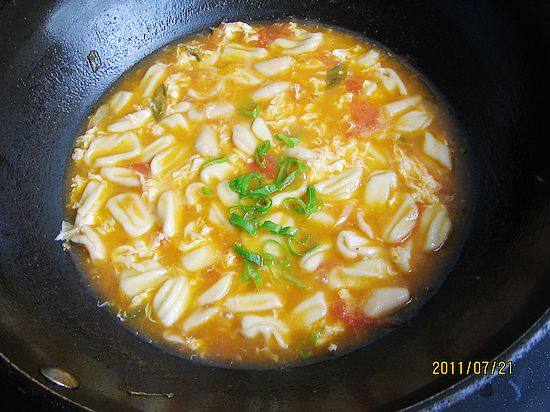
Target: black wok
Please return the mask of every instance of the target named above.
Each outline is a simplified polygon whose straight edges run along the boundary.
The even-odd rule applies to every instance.
[[[548,153],[542,149],[548,138],[548,94],[549,6],[543,2],[435,1],[412,2],[315,0],[125,1],[105,1],[2,2],[0,17],[0,344],[4,375],[9,375],[35,402],[72,408],[78,405],[100,410],[149,409],[175,410],[220,409],[349,409],[443,406],[452,403],[483,384],[490,377],[432,376],[432,364],[434,360],[514,359],[549,330],[550,218]],[[343,357],[303,367],[265,371],[225,369],[202,365],[169,353],[124,328],[110,311],[96,306],[97,301],[71,259],[53,240],[58,231],[62,214],[62,188],[65,163],[87,113],[123,72],[154,50],[182,36],[216,25],[222,20],[266,20],[290,17],[314,19],[361,33],[389,48],[426,75],[447,99],[465,133],[475,202],[471,205],[472,226],[459,259],[441,288],[409,324],[366,347]],[[77,377],[81,388],[71,391],[54,386],[40,375],[39,368],[53,365],[62,367]],[[103,64],[93,72],[86,57],[91,50],[97,50]],[[174,397],[127,395],[127,386],[138,392],[174,393]]]

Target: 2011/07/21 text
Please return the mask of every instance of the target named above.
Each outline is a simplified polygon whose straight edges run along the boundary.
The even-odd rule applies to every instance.
[[[471,374],[476,375],[487,375],[491,374],[504,375],[512,375],[512,370],[513,368],[512,361],[474,361],[471,360],[467,361],[434,361],[432,364],[432,375],[467,375]]]

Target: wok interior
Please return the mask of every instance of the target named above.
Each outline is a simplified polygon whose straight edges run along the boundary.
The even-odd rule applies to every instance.
[[[213,408],[218,405],[251,408],[302,407],[351,408],[409,405],[442,390],[458,379],[431,376],[433,360],[490,359],[502,352],[547,310],[549,229],[548,172],[544,167],[542,97],[546,91],[541,83],[545,45],[538,49],[535,40],[547,42],[548,33],[539,32],[544,12],[478,3],[432,2],[410,5],[381,2],[291,2],[284,1],[205,3],[189,1],[147,6],[112,1],[95,5],[9,5],[0,11],[0,33],[4,39],[0,115],[4,126],[0,156],[3,206],[1,210],[0,333],[3,354],[22,370],[39,379],[37,369],[47,365],[59,365],[79,378],[81,388],[65,395],[93,409],[109,404],[121,407]],[[135,336],[97,302],[69,257],[54,242],[62,212],[61,198],[65,164],[73,142],[89,109],[125,70],[158,48],[183,36],[225,20],[268,20],[290,16],[315,19],[364,34],[399,54],[428,77],[448,101],[466,134],[475,208],[472,229],[457,263],[442,287],[409,325],[370,345],[340,358],[289,370],[254,371],[213,368],[179,358]],[[122,388],[128,386],[138,391],[174,393],[175,397],[130,397]],[[97,72],[91,71],[86,56],[92,49],[98,52],[103,63]]]

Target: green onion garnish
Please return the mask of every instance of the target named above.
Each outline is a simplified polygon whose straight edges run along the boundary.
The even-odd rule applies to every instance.
[[[283,134],[275,134],[274,137],[279,140],[283,141],[287,146],[291,147],[295,147],[301,140],[301,138],[297,136],[291,136]]]
[[[226,156],[222,156],[224,157],[217,158],[209,161],[202,164],[200,168],[201,171],[206,168],[215,164],[218,164],[228,162],[228,157]]]
[[[284,227],[272,221],[268,220],[265,220],[261,227],[271,232],[279,235],[292,236],[296,235],[298,233],[298,229],[296,227],[288,226]]]
[[[259,266],[263,266],[263,259],[262,255],[258,254],[255,253],[250,251],[240,244],[236,243],[235,243],[233,247],[234,251],[242,257],[247,261],[254,263]]]
[[[326,80],[326,88],[328,89],[333,87],[340,83],[344,78],[346,76],[347,70],[346,66],[341,63],[337,63],[334,67],[327,71]]]
[[[257,148],[255,154],[255,159],[260,169],[264,169],[267,165],[267,162],[266,157],[271,147],[271,145],[270,141],[265,141],[261,143],[260,143]]]
[[[310,253],[318,248],[319,244],[317,243],[311,246],[308,246],[311,240],[311,236],[309,235],[299,240],[295,236],[291,236],[287,238],[287,245],[292,254],[299,256],[304,256]]]
[[[309,216],[314,213],[320,208],[321,204],[317,200],[316,191],[314,186],[308,186],[306,196],[307,194],[307,203],[300,198],[296,197],[285,199],[283,203],[287,210],[292,210],[297,213],[303,215]]]
[[[201,190],[202,194],[205,196],[211,196],[213,195],[212,191],[208,188],[209,187],[203,186]]]
[[[167,105],[167,88],[165,84],[160,84],[155,90],[152,97],[151,102],[151,108],[154,118],[158,120],[163,117],[166,111]]]
[[[243,107],[239,109],[239,112],[244,115],[253,119],[257,118],[261,112],[261,108],[254,100],[250,99],[249,99],[245,102],[244,107]]]
[[[244,282],[251,280],[253,281],[256,287],[258,290],[260,286],[261,276],[258,269],[251,263],[247,261],[247,262],[244,263],[243,272],[241,277]]]
[[[257,186],[261,186],[263,182],[264,176],[260,173],[248,173],[235,178],[229,182],[229,186],[234,192],[238,193],[241,197],[244,196],[250,195],[253,189],[251,187],[254,182],[256,182]]]
[[[255,236],[257,232],[258,228],[258,224],[257,220],[253,217],[252,219],[247,219],[248,216],[245,213],[245,216],[241,216],[235,213],[231,213],[230,216],[229,221],[232,225],[241,229],[253,236]]]

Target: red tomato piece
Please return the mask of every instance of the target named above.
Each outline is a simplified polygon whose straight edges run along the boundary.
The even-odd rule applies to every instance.
[[[357,126],[361,128],[367,129],[371,129],[376,126],[379,114],[379,109],[376,107],[371,105],[365,101],[354,97],[352,101],[351,108],[351,115],[352,119]]]
[[[316,57],[326,66],[331,68],[335,66],[339,63],[339,61],[332,53],[328,52],[319,52]]]
[[[351,75],[346,79],[345,84],[346,91],[353,93],[358,94],[362,91],[362,87],[363,81],[361,78],[356,75]]]
[[[130,165],[131,170],[132,169],[144,177],[149,177],[150,175],[150,165],[149,163],[145,163],[135,162]]]
[[[250,171],[253,173],[261,173],[265,175],[267,179],[273,180],[276,176],[278,170],[276,158],[272,154],[268,154],[265,159],[266,160],[266,164],[265,168],[261,169],[255,161],[250,164]]]
[[[272,42],[278,38],[287,38],[292,37],[292,33],[290,29],[290,23],[273,23],[261,29],[258,33],[258,45],[265,48],[270,46]]]

